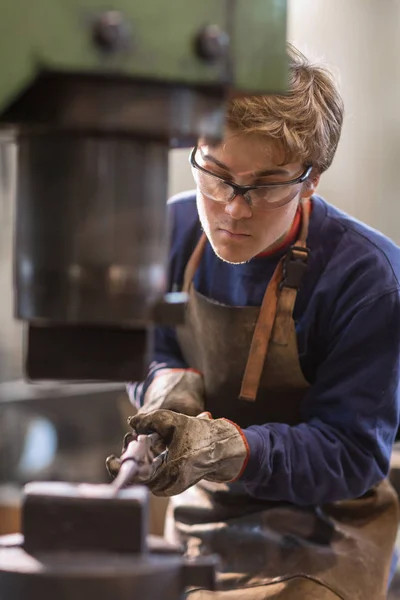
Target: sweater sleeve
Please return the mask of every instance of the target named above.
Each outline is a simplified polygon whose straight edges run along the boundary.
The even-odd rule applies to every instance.
[[[318,370],[315,383],[310,387],[302,407],[302,423],[293,427],[272,422],[261,426],[252,426],[244,430],[250,449],[250,459],[241,479],[250,495],[271,500],[282,500],[304,505],[317,505],[342,499],[358,497],[388,475],[391,452],[399,421],[400,301],[397,289],[368,302],[347,316],[331,337],[328,354]]]
[[[143,405],[146,392],[156,376],[163,370],[168,369],[187,369],[188,367],[183,358],[176,336],[175,329],[167,327],[156,327],[154,333],[154,346],[153,359],[150,365],[146,378],[140,382],[132,382],[127,385],[127,392],[130,400],[133,405],[139,408]]]

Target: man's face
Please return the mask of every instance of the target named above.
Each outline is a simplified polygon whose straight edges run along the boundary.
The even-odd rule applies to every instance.
[[[272,247],[281,240],[292,224],[304,186],[302,183],[274,188],[274,198],[278,198],[278,207],[259,201],[256,206],[251,206],[241,194],[226,203],[219,202],[202,193],[198,184],[197,195],[197,207],[202,226],[215,252],[222,260],[232,263],[240,263],[248,261],[260,253]],[[282,165],[282,155],[276,145],[260,134],[240,134],[228,132],[221,144],[212,146],[200,141],[196,157],[198,164],[219,177],[240,185],[261,185],[269,183],[289,181],[301,175],[305,168],[300,162]]]

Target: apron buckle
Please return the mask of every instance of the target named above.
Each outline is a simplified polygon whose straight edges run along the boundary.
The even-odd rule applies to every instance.
[[[283,277],[279,287],[280,291],[284,287],[295,289],[299,289],[304,275],[307,269],[310,250],[309,248],[300,246],[291,246],[288,251],[283,262]]]

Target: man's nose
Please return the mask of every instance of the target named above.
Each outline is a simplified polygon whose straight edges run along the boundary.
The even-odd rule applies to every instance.
[[[248,203],[245,199],[243,195],[237,194],[225,207],[225,211],[232,219],[239,220],[245,218],[250,218],[252,215],[252,210]]]

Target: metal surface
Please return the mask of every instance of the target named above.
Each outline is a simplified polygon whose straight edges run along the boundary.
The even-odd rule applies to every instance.
[[[232,58],[235,74],[235,82],[239,90],[270,93],[285,93],[287,89],[288,73],[286,50],[286,33],[287,1],[276,0],[238,0],[231,13],[233,34],[232,38]],[[255,81],[259,84],[254,87]]]
[[[92,21],[104,12],[104,4],[98,0],[40,0],[30,7],[28,13],[25,0],[15,0],[11,3],[6,3],[1,11],[2,30],[0,60],[0,111],[12,101],[34,78],[40,69],[63,72],[102,73],[118,72],[131,76],[167,81],[211,84],[232,78],[232,86],[239,91],[260,92],[271,89],[284,91],[286,82],[286,60],[284,47],[286,14],[286,0],[230,0],[169,0],[153,0],[146,2],[133,2],[129,0],[108,0],[107,10],[120,12],[131,27],[135,42],[131,52],[112,55],[105,62],[104,55],[92,41]],[[194,48],[194,40],[205,24],[215,24],[228,33],[233,41],[232,60],[235,65],[234,72],[230,72],[230,61],[209,65],[198,57]]]
[[[15,311],[16,317],[30,323],[27,341],[26,373],[30,379],[124,381],[142,378],[145,373],[148,349],[148,328],[158,315],[168,317],[168,324],[179,323],[183,316],[184,298],[170,303],[164,300],[167,249],[166,206],[165,202],[168,170],[168,149],[166,143],[130,136],[65,133],[31,133],[20,136],[14,261]]]
[[[145,378],[151,345],[149,341],[149,331],[144,327],[129,328],[98,325],[94,326],[74,325],[29,325],[25,336],[26,346],[24,370],[25,376],[32,381],[103,381],[124,382]]]
[[[183,574],[183,561],[179,557],[167,556],[122,556],[110,553],[100,553],[80,555],[76,553],[57,553],[32,556],[20,548],[4,548],[0,553],[0,597],[9,600],[52,600],[59,598],[66,600],[86,600],[93,598],[100,600],[181,600],[184,587]]]
[[[224,100],[227,92],[224,86],[205,87],[200,85],[170,85],[165,82],[134,80],[114,74],[106,77],[93,73],[87,76],[66,74],[44,73],[6,110],[0,114],[0,119],[4,124],[15,123],[23,126],[24,131],[65,130],[72,132],[120,133],[124,136],[130,134],[140,139],[156,140],[167,145],[176,143],[190,145],[196,141],[198,136],[216,135],[221,132],[224,120]]]
[[[135,486],[115,494],[113,487],[107,484],[102,485],[58,483],[33,483],[25,486],[22,527],[24,534],[24,549],[30,553],[63,551],[108,552],[137,554],[145,552],[145,538],[147,534],[148,514],[148,490],[143,486]]]
[[[0,134],[0,287],[2,291],[2,300],[0,304],[0,383],[21,377],[22,371],[22,323],[13,318],[13,289],[12,285],[13,275],[13,259],[12,255],[16,180],[16,145]]]
[[[164,268],[166,256],[165,209],[168,149],[161,144],[124,138],[47,134],[20,138],[15,255],[16,316],[33,323],[93,324],[146,326],[150,319],[150,312],[155,300],[162,296],[165,288]]]
[[[206,589],[213,589],[215,585],[215,558],[204,558],[197,561],[188,561],[171,553],[178,550],[152,541],[147,546],[147,489],[139,486],[120,492],[115,496],[112,486],[97,486],[57,484],[33,484],[26,488],[26,499],[23,511],[24,536],[7,536],[0,539],[0,597],[9,600],[53,600],[58,597],[67,600],[86,600],[93,597],[100,600],[180,600],[186,586],[198,585]],[[161,553],[149,555],[149,548]],[[132,513],[131,518],[123,514],[130,509]]]

